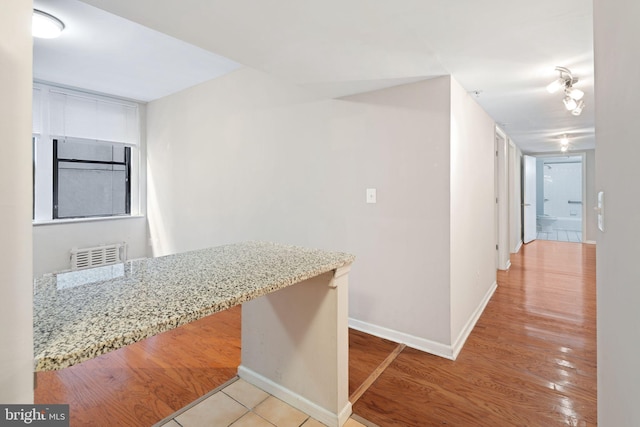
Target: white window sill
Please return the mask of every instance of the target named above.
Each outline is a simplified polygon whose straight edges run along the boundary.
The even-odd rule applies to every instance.
[[[50,220],[35,220],[32,222],[33,226],[55,225],[75,223],[93,222],[100,221],[112,221],[117,220],[138,219],[146,217],[143,215],[124,215],[122,216],[99,217],[81,218],[62,219]]]

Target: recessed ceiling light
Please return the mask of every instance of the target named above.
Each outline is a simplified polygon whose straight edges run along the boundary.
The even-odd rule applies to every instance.
[[[33,37],[42,38],[55,38],[59,36],[65,27],[63,22],[54,16],[40,10],[34,9],[32,17],[32,33]]]

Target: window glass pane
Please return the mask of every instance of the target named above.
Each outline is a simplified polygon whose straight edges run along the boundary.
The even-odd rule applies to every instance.
[[[124,147],[114,147],[110,144],[105,144],[85,142],[65,141],[60,141],[58,144],[58,158],[63,159],[73,159],[93,161],[123,161],[124,159],[122,154],[119,160],[115,160],[113,155],[114,149],[119,149],[120,153],[124,151]]]
[[[73,169],[96,170],[103,170],[110,171],[114,170],[114,167],[119,165],[95,163],[70,162],[69,162],[61,161],[59,163],[59,170],[66,169]]]
[[[112,157],[114,162],[121,162],[121,163],[125,162],[125,147],[123,146],[113,146],[113,148]]]
[[[126,178],[124,171],[113,171],[94,169],[64,169],[60,168],[58,174],[58,218],[97,216],[108,216],[125,214]]]
[[[130,187],[128,174],[130,170],[129,163],[130,155],[126,154],[132,149],[116,144],[88,141],[56,141],[57,153],[57,160],[55,164],[56,183],[54,190],[54,217],[63,218],[122,215],[129,214],[130,199]]]

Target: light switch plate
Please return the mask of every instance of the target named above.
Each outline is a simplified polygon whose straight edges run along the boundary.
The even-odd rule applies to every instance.
[[[366,203],[377,203],[377,198],[376,189],[374,188],[369,188],[367,189],[366,190]]]

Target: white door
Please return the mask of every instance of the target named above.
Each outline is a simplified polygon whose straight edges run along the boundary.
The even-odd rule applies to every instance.
[[[536,239],[537,232],[536,223],[536,158],[534,157],[523,155],[524,166],[523,177],[524,182],[523,189],[523,221],[524,235],[523,242],[526,244]]]

